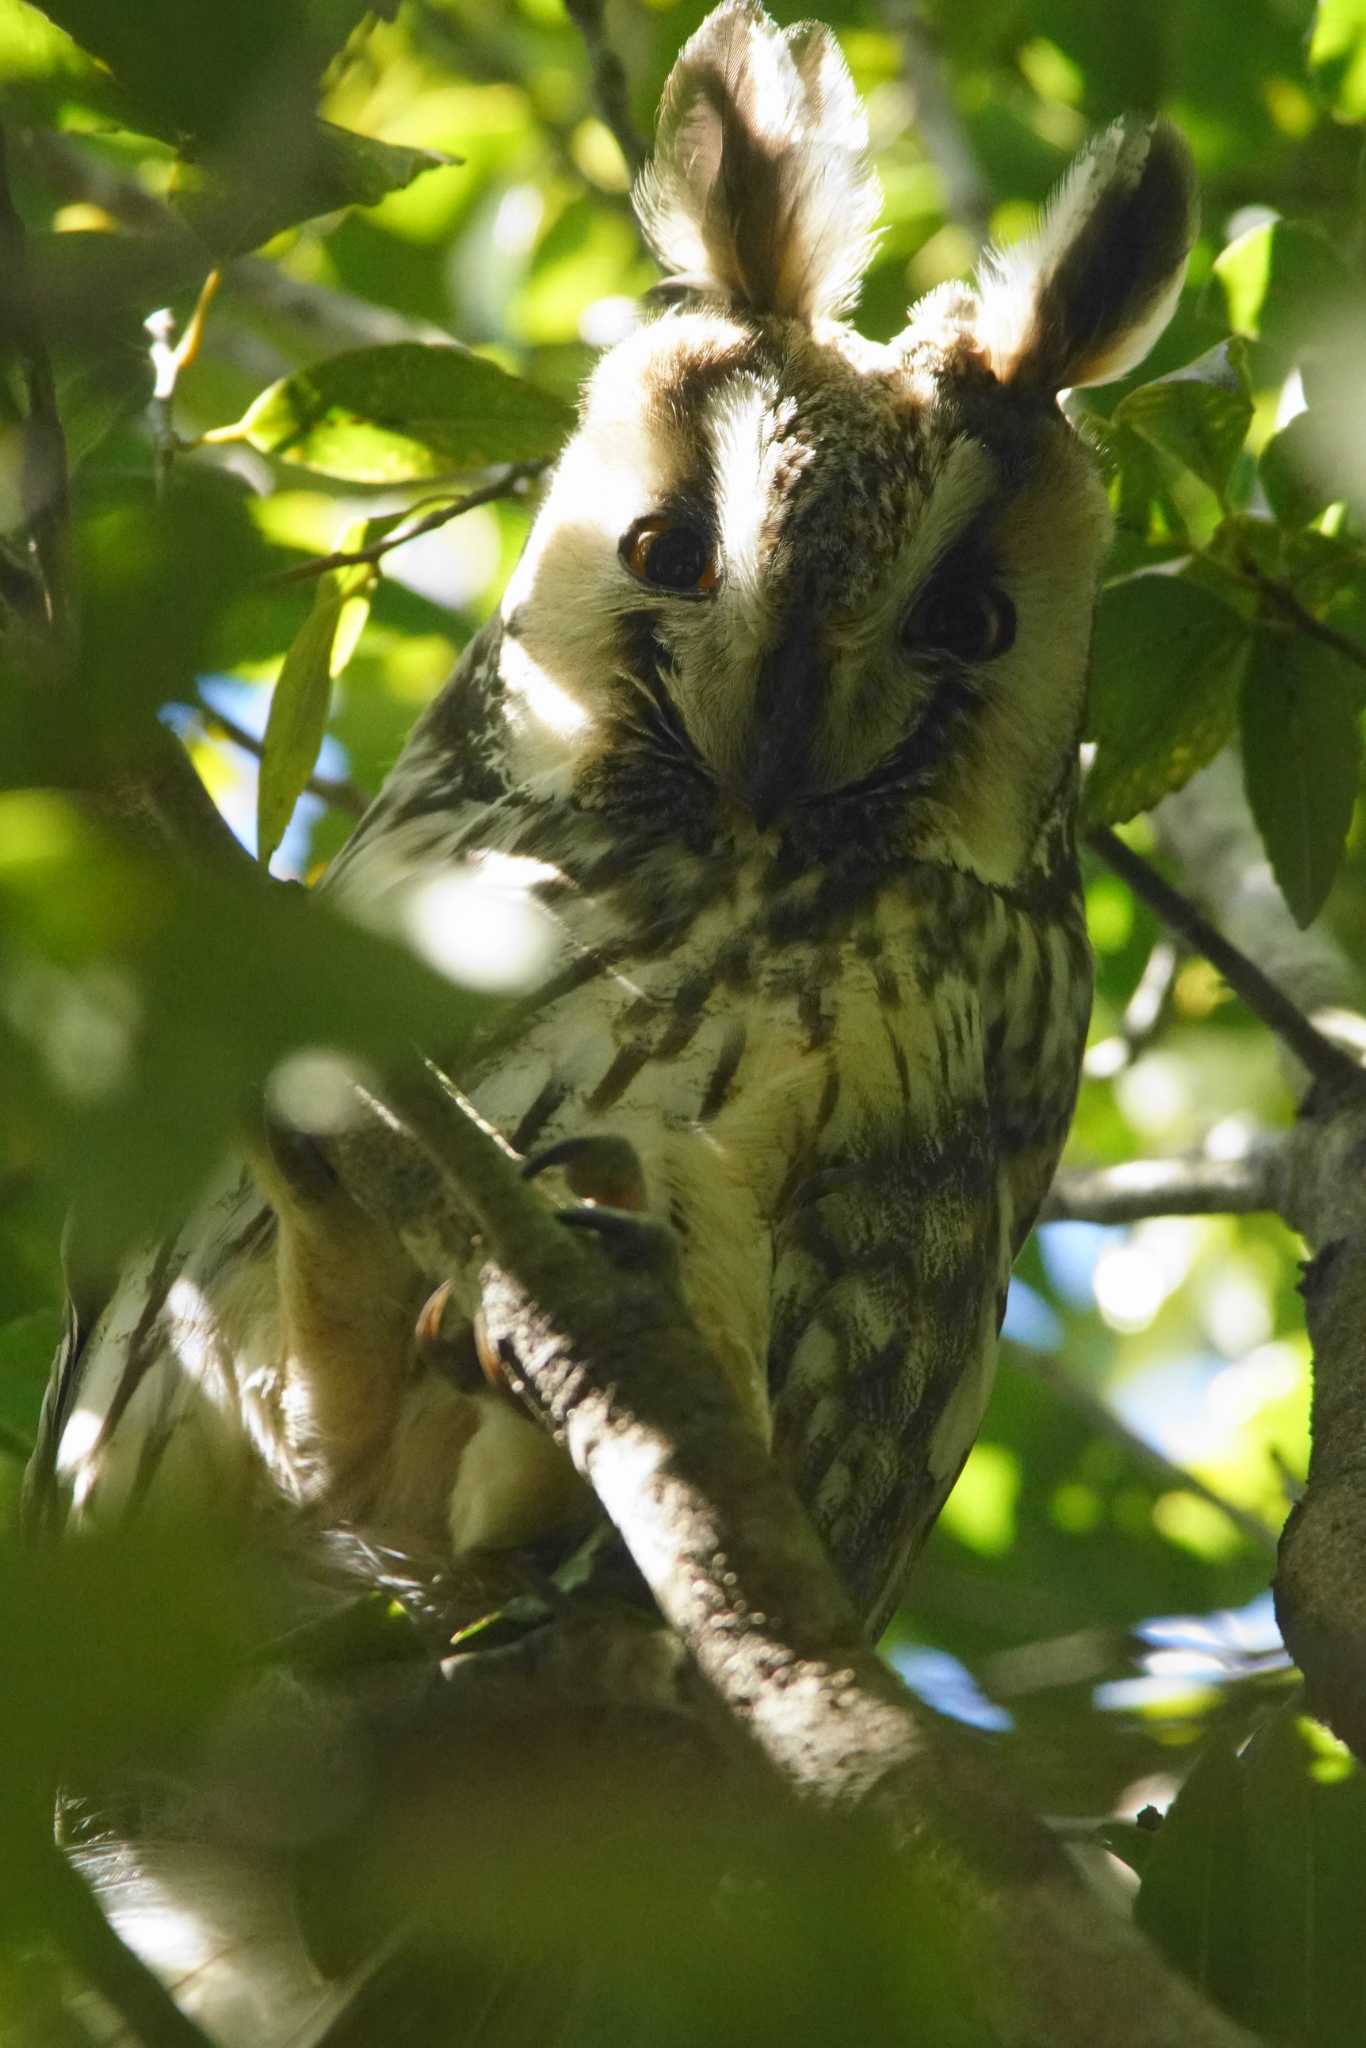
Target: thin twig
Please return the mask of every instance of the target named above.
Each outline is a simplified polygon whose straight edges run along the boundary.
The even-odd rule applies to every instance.
[[[1354,1058],[1326,1037],[1277,985],[1225,937],[1189,900],[1109,828],[1096,829],[1088,837],[1095,852],[1197,953],[1209,960],[1243,1002],[1298,1058],[1314,1081],[1341,1093],[1359,1093],[1366,1089],[1366,1076]]]
[[[208,312],[221,282],[222,272],[214,267],[206,276],[192,314],[178,341],[173,341],[174,316],[170,308],[162,308],[147,317],[144,326],[151,339],[150,352],[155,382],[150,407],[156,481],[159,492],[163,488],[173,459],[182,444],[173,426],[172,405],[180,372],[194,362],[203,339]]]
[[[1245,554],[1240,557],[1239,580],[1256,591],[1297,630],[1333,651],[1359,669],[1366,671],[1366,643],[1329,625],[1310,610],[1290,585],[1266,572],[1252,557]]]
[[[0,353],[14,355],[23,377],[27,404],[22,443],[21,489],[25,523],[42,574],[47,623],[62,644],[69,630],[69,492],[66,442],[58,407],[53,370],[34,296],[28,261],[26,232],[10,190],[6,138],[0,127],[0,275],[3,279],[3,297],[0,301]]]
[[[645,145],[637,132],[630,112],[627,80],[622,60],[609,41],[605,29],[603,0],[566,0],[566,10],[582,36],[590,59],[593,96],[600,118],[614,136],[632,177],[640,169],[647,153]]]
[[[1090,1079],[1111,1079],[1133,1063],[1158,1032],[1166,1013],[1181,957],[1176,945],[1164,936],[1151,949],[1140,979],[1125,1007],[1119,1032],[1088,1047],[1082,1069]]]
[[[332,807],[358,818],[369,808],[370,798],[349,779],[328,777],[315,774],[304,785],[306,791]],[[264,755],[264,741],[239,724],[229,716],[199,698],[196,702],[196,708],[200,715],[219,729],[227,739],[259,761]]]
[[[1095,1170],[1067,1170],[1058,1176],[1044,1204],[1041,1221],[1083,1221],[1107,1225],[1128,1223],[1156,1216],[1254,1213],[1278,1209],[1282,1141],[1268,1137],[1239,1159],[1217,1160],[1200,1153],[1170,1159],[1128,1161]]]
[[[312,580],[332,570],[357,565],[376,565],[388,552],[441,527],[470,510],[500,500],[521,495],[521,486],[540,476],[548,466],[548,459],[535,459],[505,466],[489,483],[438,506],[411,525],[396,530],[364,548],[351,551],[338,551],[309,560],[273,574],[266,582],[277,586]]]

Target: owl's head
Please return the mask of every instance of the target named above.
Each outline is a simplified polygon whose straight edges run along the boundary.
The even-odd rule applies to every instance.
[[[814,23],[779,32],[754,0],[725,0],[684,47],[663,95],[655,155],[634,196],[673,303],[603,358],[505,601],[504,679],[526,769],[597,803],[653,803],[665,817],[677,792],[729,832],[770,831],[827,848],[876,817],[899,846],[1009,884],[1028,869],[1074,770],[1098,574],[1110,531],[1095,464],[1058,410],[1059,391],[1120,376],[1143,357],[1172,313],[1195,226],[1189,155],[1171,128],[1120,123],[1099,137],[1066,175],[1033,240],[987,258],[975,287],[943,286],[912,308],[904,332],[882,346],[843,322],[870,256],[879,201],[863,110],[832,35]]]

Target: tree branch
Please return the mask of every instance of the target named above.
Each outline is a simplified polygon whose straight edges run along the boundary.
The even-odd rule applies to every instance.
[[[668,1238],[628,1237],[566,1228],[524,1179],[507,1147],[428,1070],[385,1088],[387,1104],[361,1093],[363,1121],[325,1143],[332,1165],[360,1203],[402,1229],[420,1216],[431,1243],[453,1225],[446,1260],[461,1258],[471,1216],[484,1237],[483,1323],[511,1378],[553,1429],[617,1526],[662,1611],[733,1721],[804,1804],[858,1819],[895,1860],[896,1908],[914,1926],[954,1924],[959,1935],[966,2038],[1017,2048],[1040,2041],[1098,2048],[1229,2048],[1245,2039],[1087,1891],[1045,1827],[1013,1802],[989,1770],[918,1704],[873,1653],[800,1504],[743,1411],[685,1308]]]
[[[1248,1008],[1296,1055],[1314,1081],[1339,1094],[1350,1096],[1366,1091],[1366,1078],[1354,1057],[1325,1036],[1275,983],[1204,916],[1190,899],[1172,885],[1110,829],[1093,830],[1088,840],[1097,853],[1190,947],[1214,965]]]
[[[1129,1223],[1155,1216],[1254,1213],[1279,1208],[1283,1140],[1262,1138],[1239,1159],[1215,1159],[1200,1151],[1168,1159],[1129,1161],[1098,1169],[1071,1169],[1059,1174],[1045,1201],[1040,1221],[1082,1221],[1108,1225]]]
[[[603,0],[566,0],[566,10],[583,38],[590,59],[592,91],[599,116],[615,138],[632,178],[638,172],[648,153],[631,116],[626,75],[622,61],[608,39],[605,25]]]
[[[471,510],[493,502],[521,495],[521,487],[542,475],[549,464],[545,458],[504,465],[488,483],[436,506],[410,526],[398,529],[360,550],[334,552],[281,570],[268,579],[271,584],[284,585],[310,580],[336,568],[379,563],[388,552],[439,528]]]

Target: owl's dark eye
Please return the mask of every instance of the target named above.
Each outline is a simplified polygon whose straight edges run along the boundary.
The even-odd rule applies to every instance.
[[[680,594],[705,595],[719,586],[720,570],[713,544],[706,534],[694,526],[660,520],[647,520],[628,533],[621,545],[621,557],[632,574],[650,585]]]
[[[946,654],[965,662],[985,662],[1001,656],[1012,646],[1016,633],[1016,609],[1005,591],[987,583],[957,581],[933,584],[907,615],[900,634],[906,650]]]

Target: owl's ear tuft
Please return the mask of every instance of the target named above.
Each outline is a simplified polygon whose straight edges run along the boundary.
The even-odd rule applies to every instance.
[[[751,311],[785,314],[807,322],[836,315],[852,304],[871,253],[881,193],[867,158],[867,118],[831,32],[813,22],[780,31],[755,0],[724,0],[684,46],[666,85],[660,107],[654,156],[637,181],[634,200],[644,231],[674,285],[717,296]]]
[[[1185,141],[1170,124],[1122,119],[1096,137],[1073,164],[1049,201],[1036,237],[987,256],[981,279],[977,339],[1000,382],[1019,389],[1051,393],[1067,387],[1101,384],[1124,375],[1146,356],[1174,312],[1198,220],[1194,167]]]

